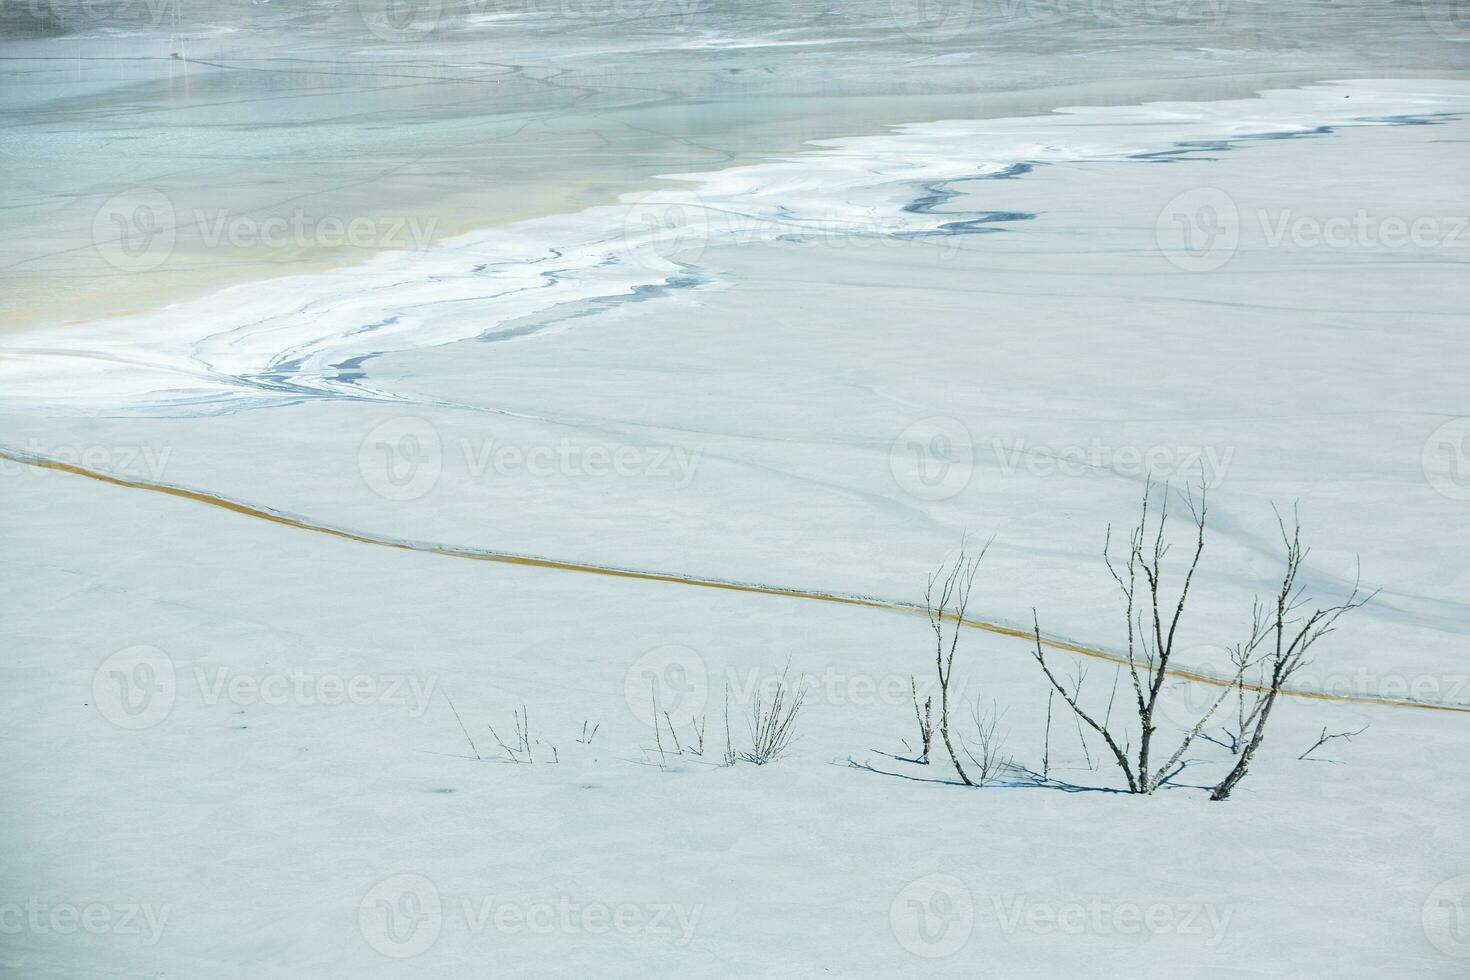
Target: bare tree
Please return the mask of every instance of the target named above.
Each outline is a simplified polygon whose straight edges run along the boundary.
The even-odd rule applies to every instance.
[[[1034,656],[1047,679],[1081,722],[1100,736],[1125,777],[1129,793],[1152,794],[1169,776],[1239,678],[1227,685],[1162,765],[1156,765],[1153,757],[1156,709],[1169,666],[1175,652],[1179,626],[1204,547],[1207,505],[1203,487],[1198,498],[1186,490],[1185,499],[1193,527],[1192,550],[1175,598],[1169,599],[1164,562],[1171,548],[1165,537],[1170,487],[1164,485],[1156,516],[1150,516],[1155,487],[1145,484],[1140,518],[1129,535],[1126,560],[1116,564],[1112,552],[1112,530],[1110,525],[1105,540],[1104,561],[1123,598],[1127,640],[1127,661],[1139,731],[1136,757],[1127,738],[1122,741],[1110,728],[1112,702],[1101,724],[1081,704],[1084,674],[1079,673],[1070,690],[1053,673],[1046,661],[1038,620],[1033,609]]]
[[[1342,615],[1367,603],[1378,593],[1363,595],[1357,578],[1347,599],[1337,605],[1319,606],[1307,615],[1300,611],[1314,603],[1297,580],[1309,550],[1301,546],[1299,520],[1294,510],[1293,523],[1289,529],[1278,512],[1278,524],[1285,549],[1285,570],[1269,614],[1263,615],[1262,603],[1256,602],[1253,618],[1252,647],[1267,646],[1268,651],[1263,658],[1266,681],[1248,727],[1243,725],[1240,735],[1241,747],[1236,763],[1211,793],[1211,800],[1225,800],[1247,773],[1261,744],[1273,709],[1283,689],[1295,673],[1308,662],[1307,655],[1315,643],[1333,630],[1336,622]]]
[[[940,735],[947,752],[962,782],[968,786],[976,785],[962,765],[951,735],[950,716],[950,698],[953,664],[974,581],[981,561],[989,547],[988,543],[975,557],[968,557],[962,541],[958,557],[950,564],[945,564],[928,578],[925,591],[925,607],[936,642],[936,664],[940,693]]]

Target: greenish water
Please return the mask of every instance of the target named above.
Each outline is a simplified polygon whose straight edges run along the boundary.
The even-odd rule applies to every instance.
[[[1148,2],[893,2],[746,4],[700,0],[433,1],[389,8],[380,2],[175,4],[157,0],[69,3],[62,0],[4,0],[0,13],[0,165],[6,190],[0,213],[0,326],[57,323],[143,309],[228,282],[305,272],[503,222],[602,203],[663,173],[708,170],[792,152],[809,139],[871,133],[902,122],[1037,113],[1060,105],[1238,97],[1260,87],[1345,77],[1463,74],[1470,35],[1456,19],[1419,4],[1247,3],[1231,0]],[[168,248],[138,256],[166,232]]]

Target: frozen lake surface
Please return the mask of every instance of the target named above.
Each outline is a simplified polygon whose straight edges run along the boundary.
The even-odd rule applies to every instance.
[[[0,452],[5,864],[0,965],[14,976],[1244,976],[1462,976],[1470,858],[1463,840],[1469,568],[1470,87],[1461,10],[1429,3],[1106,5],[637,6],[260,5],[6,11],[0,160],[17,191],[1,213]],[[1056,666],[1105,704],[1127,637],[1102,542],[1130,523],[1147,480],[1209,486],[1210,528],[1175,658],[1195,678],[1219,678],[1282,563],[1275,512],[1298,507],[1310,552],[1300,581],[1321,600],[1376,589],[1294,678],[1251,775],[1225,804],[1205,793],[1232,765],[1225,709],[1154,797],[1125,796],[1098,739],[1046,721],[1048,689],[1019,631],[1038,614]],[[925,578],[964,538],[990,540],[955,669],[963,703],[993,709],[1018,769],[996,785],[967,791],[943,764],[914,765],[910,679],[932,688],[933,636],[920,612]],[[788,664],[807,684],[797,743],[776,764],[721,766],[727,700],[736,744],[762,685]],[[1174,738],[1213,700],[1211,684],[1170,677],[1158,722]],[[1318,733],[1363,731],[1301,758]],[[512,747],[522,709],[530,748]]]

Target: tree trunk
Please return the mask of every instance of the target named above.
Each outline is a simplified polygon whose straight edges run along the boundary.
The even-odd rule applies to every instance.
[[[1253,731],[1250,742],[1243,748],[1235,765],[1227,775],[1213,790],[1210,797],[1211,801],[1222,801],[1228,799],[1234,787],[1245,775],[1263,738],[1264,729],[1276,697],[1276,692],[1274,688],[1268,695]]]

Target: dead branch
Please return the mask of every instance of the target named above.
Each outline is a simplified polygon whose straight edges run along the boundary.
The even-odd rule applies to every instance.
[[[925,608],[935,639],[935,658],[940,690],[940,735],[953,765],[965,786],[976,785],[963,767],[951,736],[949,702],[954,659],[978,568],[988,549],[989,541],[974,558],[967,557],[963,541],[958,556],[952,565],[944,565],[928,578],[925,591]]]
[[[1313,603],[1297,580],[1309,551],[1301,545],[1299,517],[1293,509],[1293,525],[1289,529],[1278,511],[1277,518],[1284,549],[1285,566],[1263,642],[1271,645],[1264,659],[1267,678],[1264,694],[1248,730],[1241,733],[1242,748],[1232,769],[1211,792],[1211,800],[1225,800],[1247,773],[1264,737],[1268,721],[1282,690],[1297,671],[1308,662],[1307,656],[1316,642],[1332,632],[1341,616],[1364,605],[1377,595],[1377,591],[1366,595],[1361,593],[1360,574],[1356,576],[1351,593],[1342,603],[1317,607],[1309,614],[1300,613]]]
[[[1328,729],[1324,726],[1318,739],[1308,749],[1298,756],[1298,760],[1305,760],[1313,752],[1327,742],[1336,739],[1343,739],[1349,741],[1366,731],[1371,726],[1366,724],[1357,730],[1328,734]]]

